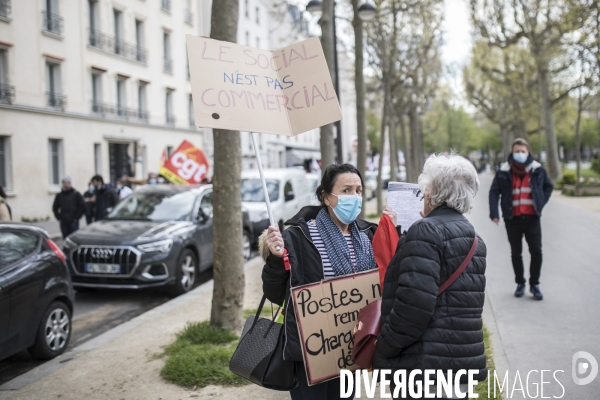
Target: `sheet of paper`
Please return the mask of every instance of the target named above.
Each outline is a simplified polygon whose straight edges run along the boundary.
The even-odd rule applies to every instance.
[[[387,207],[391,208],[397,213],[397,224],[401,226],[402,231],[408,230],[412,224],[422,218],[420,213],[423,209],[423,196],[417,184],[398,182],[389,182],[388,188]]]

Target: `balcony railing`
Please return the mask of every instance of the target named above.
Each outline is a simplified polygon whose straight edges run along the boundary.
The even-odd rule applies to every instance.
[[[171,1],[169,0],[162,0],[162,9],[170,12],[171,8]]]
[[[108,116],[125,119],[137,119],[148,122],[148,114],[147,110],[142,110],[129,108],[122,106],[111,104],[103,103],[98,101],[92,100],[91,103],[91,109],[92,113],[97,114],[103,116]]]
[[[6,84],[0,84],[0,103],[5,104],[11,104],[14,100],[15,91],[14,86]]]
[[[63,25],[63,19],[60,15],[52,13],[47,11],[43,11],[43,30],[57,35],[62,35]]]
[[[185,22],[188,24],[193,26],[194,22],[194,15],[191,11],[190,9],[185,9]]]
[[[89,33],[89,45],[96,48],[127,58],[131,60],[140,62],[145,64],[147,60],[147,51],[142,47],[128,43],[122,40],[109,35],[107,35],[97,30],[91,29]]]
[[[168,115],[167,113],[166,118],[166,124],[169,125],[174,125],[175,123],[175,117],[172,115]]]
[[[164,61],[164,72],[168,73],[172,73],[172,59],[170,58],[166,58],[165,56]]]
[[[59,93],[51,92],[46,92],[47,100],[47,105],[50,107],[56,108],[62,110],[64,110],[64,108],[66,104],[66,96],[63,95]]]
[[[11,10],[11,0],[0,0],[0,17],[6,18],[6,19],[10,18]]]

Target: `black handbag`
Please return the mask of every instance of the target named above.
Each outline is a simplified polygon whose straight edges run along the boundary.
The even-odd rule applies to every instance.
[[[263,296],[255,316],[250,316],[245,323],[239,343],[230,361],[229,366],[230,371],[260,386],[270,389],[284,391],[289,391],[297,386],[295,362],[283,359],[284,333],[284,325],[275,322],[280,309],[280,306],[271,320],[259,317],[267,297]]]

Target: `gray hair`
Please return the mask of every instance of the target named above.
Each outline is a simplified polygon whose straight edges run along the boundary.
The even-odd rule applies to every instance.
[[[419,187],[423,194],[429,197],[431,207],[434,208],[445,203],[450,207],[463,214],[469,212],[473,206],[473,200],[479,188],[479,181],[476,170],[470,161],[454,153],[447,155],[439,155],[433,154],[426,161],[422,172],[418,179]]]

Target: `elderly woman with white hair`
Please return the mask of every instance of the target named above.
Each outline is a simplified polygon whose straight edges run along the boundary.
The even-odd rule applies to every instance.
[[[387,269],[384,282],[381,316],[381,332],[378,338],[374,364],[375,369],[405,370],[407,381],[411,371],[433,369],[448,375],[448,371],[452,371],[452,382],[458,370],[478,370],[475,379],[482,380],[487,376],[481,316],[484,304],[486,248],[481,238],[477,237],[473,225],[462,215],[472,210],[474,197],[479,189],[479,182],[475,168],[467,159],[454,154],[448,156],[433,155],[427,160],[418,181],[423,197],[423,218],[414,224],[402,237],[395,255]],[[415,383],[405,394],[400,389],[394,398],[425,398],[424,393],[408,391],[422,385]],[[463,375],[460,381],[462,389],[467,385],[467,376]],[[422,373],[415,378],[422,383],[425,379]],[[437,383],[437,374],[427,377]],[[459,268],[463,263],[467,266],[461,273]],[[436,387],[428,391],[436,394]],[[449,392],[445,398],[453,398]],[[449,285],[440,295],[440,290]],[[453,281],[453,274],[458,277]]]

